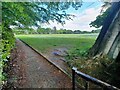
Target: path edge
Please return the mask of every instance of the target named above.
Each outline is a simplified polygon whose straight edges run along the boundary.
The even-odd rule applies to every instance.
[[[33,50],[38,54],[40,55],[50,63],[53,65],[65,74],[70,78],[72,79],[72,76],[67,73],[67,72],[57,65],[44,55],[42,53],[31,46],[24,41],[20,39],[16,38],[19,40],[29,47]]]

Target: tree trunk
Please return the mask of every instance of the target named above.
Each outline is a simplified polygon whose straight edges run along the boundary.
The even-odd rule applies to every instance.
[[[116,62],[120,63],[120,51],[116,59]]]
[[[114,41],[108,53],[108,54],[110,57],[115,59],[117,56],[120,50],[120,32],[119,32]]]
[[[103,26],[99,35],[95,43],[91,49],[90,48],[89,54],[90,56],[94,56],[103,54],[112,55],[111,57],[113,58],[113,55],[115,59],[116,58],[120,50],[118,50],[119,48],[118,42],[119,44],[120,40],[119,42],[120,33],[119,35],[120,31],[120,0],[119,2],[115,2],[113,3],[111,8],[109,14],[104,22]],[[115,54],[117,55],[114,55]]]
[[[109,57],[115,58],[118,57],[114,55],[114,53],[115,52],[117,47],[118,47],[119,43],[119,42],[120,33],[119,35],[120,30],[120,24],[119,26],[120,20],[120,10],[119,10],[115,17],[113,21],[110,25],[108,31],[107,29],[106,35],[105,35],[103,40],[102,41],[101,45],[99,49],[99,52],[97,53],[101,53],[111,55],[108,53],[113,53],[113,55]],[[118,54],[118,52],[115,53],[117,56]]]

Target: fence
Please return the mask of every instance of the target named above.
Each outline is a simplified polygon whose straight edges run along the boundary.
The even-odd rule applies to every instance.
[[[73,67],[72,70],[72,80],[73,90],[75,90],[75,79],[76,77],[75,76],[76,74],[82,78],[86,81],[85,90],[89,90],[89,82],[90,82],[101,87],[102,89],[103,90],[120,90],[120,89],[116,87],[102,81],[92,77],[77,70],[77,68]]]

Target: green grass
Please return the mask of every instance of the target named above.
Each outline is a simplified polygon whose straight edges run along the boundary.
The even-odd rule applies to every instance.
[[[41,34],[43,35],[39,34],[41,35],[17,35],[16,37],[21,39],[33,47],[39,51],[43,53],[47,52],[48,49],[50,49],[58,47],[65,47],[69,49],[70,50],[78,49],[82,51],[85,51],[89,49],[93,44],[94,43],[97,36],[97,34],[45,34],[47,35],[43,34],[45,35]]]

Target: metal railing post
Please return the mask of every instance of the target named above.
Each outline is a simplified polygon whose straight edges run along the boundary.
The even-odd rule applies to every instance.
[[[78,69],[74,67],[72,69],[72,90],[75,90],[75,71]]]
[[[93,77],[81,72],[76,69],[78,68],[73,67],[72,70],[72,85],[73,85],[72,89],[75,90],[75,75],[77,75],[86,80],[85,86],[85,90],[87,90],[91,87],[89,87],[89,82],[90,82],[103,88],[103,90],[120,90],[120,89],[107,83]]]
[[[89,90],[89,82],[87,81],[85,81],[85,90]]]

